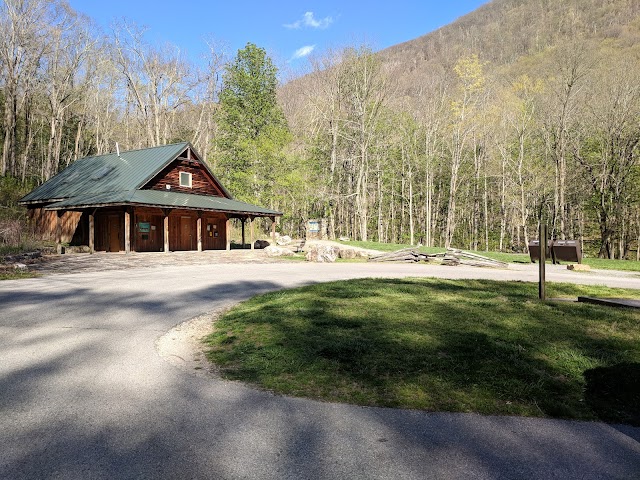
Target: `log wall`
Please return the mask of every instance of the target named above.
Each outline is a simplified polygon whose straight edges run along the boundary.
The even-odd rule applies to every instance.
[[[30,208],[28,211],[29,222],[31,230],[34,234],[47,240],[55,240],[57,221],[57,212],[44,210],[43,208]],[[68,211],[63,214],[61,218],[62,234],[62,242],[82,245],[86,235],[84,222],[80,222],[83,217],[82,212],[74,212]],[[88,229],[88,219],[87,221],[86,229]],[[85,241],[88,242],[88,236]]]
[[[186,193],[224,197],[222,190],[218,187],[213,179],[202,165],[196,161],[183,159],[177,159],[168,166],[146,185],[146,188],[157,190],[166,191],[168,186],[171,186],[170,191]],[[192,174],[192,188],[181,187],[179,179],[180,172],[187,172]]]

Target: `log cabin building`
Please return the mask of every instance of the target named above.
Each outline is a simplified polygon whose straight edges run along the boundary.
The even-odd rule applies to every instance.
[[[235,218],[242,220],[243,246],[245,235],[245,223],[249,222],[251,236],[250,242],[253,249],[253,220],[258,217],[271,218],[274,233],[276,217],[281,216],[279,212],[235,200],[223,186],[188,142],[84,158],[75,162],[21,199],[19,203],[27,207],[31,224],[35,231],[55,238],[60,250],[62,241],[71,245],[87,245],[91,251],[123,252],[144,252],[230,249],[230,221]]]

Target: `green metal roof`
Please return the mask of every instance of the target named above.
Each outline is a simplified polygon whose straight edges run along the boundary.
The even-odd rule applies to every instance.
[[[47,210],[77,209],[111,205],[130,205],[134,204],[176,208],[212,210],[230,213],[239,213],[266,216],[283,215],[279,212],[234,200],[231,195],[220,183],[204,163],[202,163],[222,189],[226,197],[220,197],[153,190],[140,190],[146,184],[188,148],[194,149],[188,142],[183,142],[169,145],[122,152],[84,158],[77,161],[21,199],[19,203],[24,205],[45,204]]]
[[[177,192],[152,190],[133,190],[129,191],[108,192],[94,194],[80,195],[51,204],[46,207],[47,210],[58,210],[87,208],[100,205],[140,205],[155,206],[167,208],[177,208],[218,211],[229,213],[253,214],[263,216],[279,216],[283,213],[227,198],[183,193]]]
[[[115,153],[91,157],[86,157],[75,162],[55,176],[35,189],[20,200],[22,204],[52,201],[76,196],[118,191],[133,190],[141,187],[186,149],[190,144],[183,142],[164,146],[121,152],[120,157]]]

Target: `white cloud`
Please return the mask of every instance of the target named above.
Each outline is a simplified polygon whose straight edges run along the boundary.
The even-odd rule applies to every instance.
[[[295,51],[292,57],[292,60],[302,58],[307,56],[315,49],[315,45],[311,45],[307,46],[304,46],[300,48]]]
[[[284,24],[284,28],[295,29],[299,29],[303,27],[307,27],[319,29],[325,29],[329,27],[333,22],[333,17],[326,17],[322,19],[315,19],[313,12],[305,12],[302,18],[293,23],[289,24]]]

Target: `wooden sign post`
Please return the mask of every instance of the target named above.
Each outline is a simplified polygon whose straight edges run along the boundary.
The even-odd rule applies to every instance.
[[[546,293],[545,289],[546,285],[545,271],[546,261],[546,249],[548,244],[547,231],[547,226],[541,222],[540,226],[539,237],[540,252],[539,265],[539,299],[544,301],[546,298]]]

